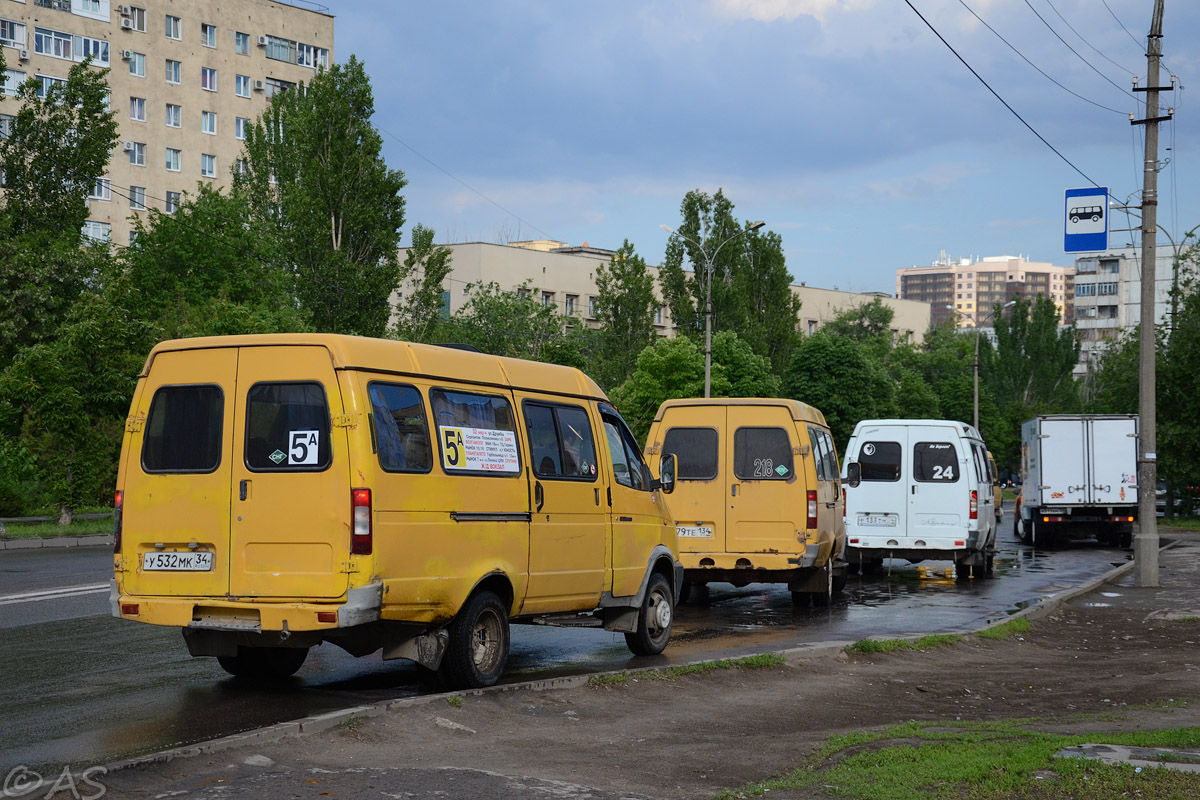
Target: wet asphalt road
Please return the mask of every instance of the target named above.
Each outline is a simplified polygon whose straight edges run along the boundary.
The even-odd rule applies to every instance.
[[[0,770],[22,765],[85,767],[344,707],[435,691],[408,661],[383,662],[378,653],[357,660],[330,644],[314,649],[296,678],[272,688],[248,687],[226,676],[214,659],[191,659],[178,631],[110,618],[107,591],[112,555],[104,548],[72,549],[0,552],[0,651],[5,655],[4,680],[0,685]],[[1014,541],[1009,513],[1001,530],[995,577],[955,583],[947,562],[894,565],[890,575],[851,576],[844,591],[829,608],[795,607],[785,586],[713,584],[706,595],[678,608],[672,643],[662,657],[633,659],[620,635],[599,630],[514,626],[506,682],[743,655],[816,642],[847,641],[890,635],[972,630],[1064,588],[1080,584],[1131,558],[1131,552],[1085,543],[1054,551],[1035,551]],[[68,587],[78,588],[61,596],[48,592]]]

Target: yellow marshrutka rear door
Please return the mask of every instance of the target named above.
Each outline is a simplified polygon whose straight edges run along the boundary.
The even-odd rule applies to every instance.
[[[238,366],[237,403],[234,418],[230,535],[230,594],[237,597],[333,598],[346,593],[352,518],[348,450],[341,395],[329,352],[320,346],[241,347]]]

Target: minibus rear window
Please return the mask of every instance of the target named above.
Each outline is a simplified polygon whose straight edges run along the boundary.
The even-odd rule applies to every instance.
[[[741,427],[734,433],[734,475],[742,480],[787,480],[793,477],[792,447],[786,429],[771,427]]]
[[[948,442],[919,442],[914,447],[913,459],[914,457],[913,474],[915,480],[921,482],[957,482],[959,478],[957,450],[954,445]]]
[[[263,472],[324,471],[331,463],[330,432],[331,428],[330,413],[323,386],[316,382],[262,383],[252,386],[247,394],[247,410],[245,463],[250,470]]]
[[[154,394],[146,424],[142,452],[142,467],[146,473],[210,473],[216,470],[221,460],[221,438],[223,414],[223,391],[214,385],[162,386]]]
[[[667,431],[662,448],[663,455],[674,454],[677,460],[677,480],[707,481],[715,479],[718,474],[718,432],[712,428],[676,427]]]
[[[859,452],[858,461],[861,469],[861,481],[886,482],[893,482],[900,480],[901,466],[901,448],[898,442],[880,442],[870,441],[864,442]]]

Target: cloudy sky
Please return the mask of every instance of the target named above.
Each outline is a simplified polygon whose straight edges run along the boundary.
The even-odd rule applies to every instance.
[[[910,0],[913,5],[985,81],[1071,164],[1045,145],[966,68],[904,0],[605,0],[508,0],[502,3],[388,0],[321,0],[335,17],[335,59],[360,58],[371,76],[387,162],[407,174],[407,230],[417,221],[435,230],[439,243],[547,238],[614,249],[628,238],[651,264],[661,263],[667,235],[659,225],[678,225],[680,201],[689,189],[724,190],[740,219],[763,219],[782,239],[794,280],[842,290],[894,292],[896,267],[930,264],[943,250],[952,257],[1012,255],[1069,266],[1075,257],[1063,253],[1063,190],[1097,183],[1135,204],[1141,179],[1144,127],[1130,125],[1129,113],[1145,116],[1130,88],[1136,73],[1145,85],[1145,42],[1154,0]],[[1185,89],[1165,96],[1176,118],[1161,131],[1160,222],[1175,237],[1200,222],[1199,103],[1189,103],[1191,83],[1200,86],[1200,1],[1165,0],[1164,82],[1173,71]],[[1113,233],[1113,246],[1124,245],[1133,234]],[[1115,215],[1112,227],[1131,227]]]

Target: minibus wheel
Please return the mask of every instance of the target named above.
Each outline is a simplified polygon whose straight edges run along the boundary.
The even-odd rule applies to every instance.
[[[237,656],[219,656],[218,661],[224,670],[235,677],[254,679],[280,679],[289,677],[295,674],[306,660],[309,648],[305,647],[248,647],[238,646]]]
[[[448,636],[447,649],[440,668],[443,681],[451,689],[481,688],[495,684],[503,672],[509,651],[509,627],[506,608],[498,596],[489,591],[480,591],[470,598],[447,628]]]
[[[645,596],[638,614],[637,631],[624,633],[627,645],[633,654],[641,656],[656,655],[662,652],[669,642],[673,619],[673,606],[670,586],[666,578],[659,573],[654,573],[650,576]]]

